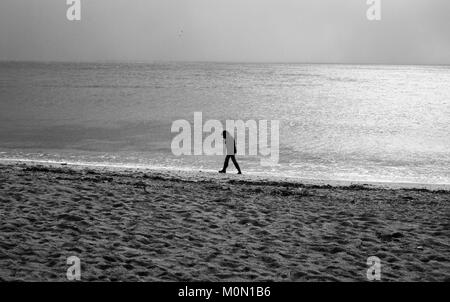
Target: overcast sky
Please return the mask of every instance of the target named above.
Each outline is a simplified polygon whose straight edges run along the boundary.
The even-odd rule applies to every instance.
[[[297,62],[431,64],[450,64],[450,0],[382,0],[382,21],[370,22],[366,19],[367,0],[82,0],[82,21],[70,23],[66,18],[66,0],[0,0],[0,60],[67,61],[229,61],[242,62]]]

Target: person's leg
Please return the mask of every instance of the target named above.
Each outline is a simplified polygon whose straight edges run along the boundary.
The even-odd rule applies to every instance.
[[[239,175],[240,174],[242,173],[238,163],[237,162],[237,161],[234,155],[232,156],[231,157],[231,158],[235,166],[238,171]]]
[[[228,166],[230,157],[232,156],[228,155],[225,158],[223,168],[221,171],[218,172],[225,173],[226,173],[226,170]]]

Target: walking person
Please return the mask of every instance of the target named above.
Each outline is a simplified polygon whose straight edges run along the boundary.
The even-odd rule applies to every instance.
[[[234,138],[227,131],[223,131],[222,134],[223,138],[225,141],[226,151],[226,155],[224,163],[222,170],[219,171],[219,173],[226,173],[226,170],[228,166],[230,158],[233,162],[233,163],[238,171],[238,174],[242,174],[241,170],[237,161],[235,157],[236,152],[237,154],[236,144]]]

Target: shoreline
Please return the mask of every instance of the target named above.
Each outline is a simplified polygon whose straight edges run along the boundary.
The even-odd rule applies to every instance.
[[[450,191],[450,184],[433,184],[406,182],[392,182],[374,181],[352,180],[327,180],[277,176],[254,173],[245,174],[237,176],[234,172],[221,175],[215,171],[207,170],[182,169],[173,167],[158,167],[136,166],[113,164],[110,165],[102,163],[81,163],[52,161],[46,160],[10,159],[0,158],[0,166],[3,165],[9,166],[20,165],[52,167],[66,167],[78,170],[83,169],[91,169],[99,171],[114,172],[123,172],[127,173],[132,172],[153,173],[162,175],[167,178],[182,179],[192,179],[196,181],[235,179],[241,182],[254,183],[275,183],[295,186],[295,185],[318,186],[346,187],[353,186],[363,186],[367,188],[400,189],[440,191]]]

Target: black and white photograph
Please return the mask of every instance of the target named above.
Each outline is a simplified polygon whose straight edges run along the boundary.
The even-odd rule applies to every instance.
[[[343,282],[450,282],[450,0],[0,0],[0,282],[140,282],[176,284],[171,297],[199,297],[210,301],[217,297],[276,297],[276,283]],[[247,284],[212,290],[211,284]]]

